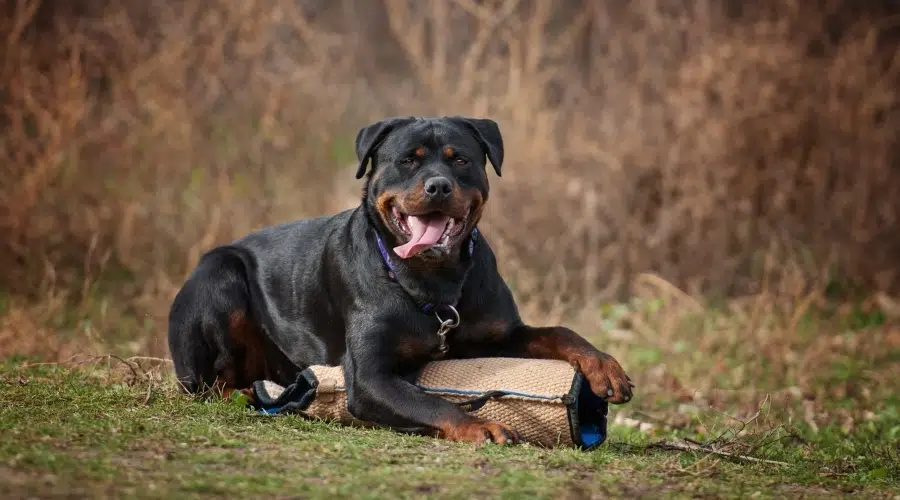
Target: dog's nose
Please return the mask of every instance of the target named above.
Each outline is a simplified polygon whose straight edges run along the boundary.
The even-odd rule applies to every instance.
[[[452,184],[447,178],[438,176],[430,178],[425,182],[424,189],[427,197],[437,199],[442,199],[448,197],[452,191]]]

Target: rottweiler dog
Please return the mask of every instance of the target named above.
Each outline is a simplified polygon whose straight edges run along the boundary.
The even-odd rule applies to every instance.
[[[387,119],[362,128],[357,135],[358,179],[366,177],[360,206],[342,213],[269,227],[205,253],[175,298],[170,311],[168,340],[177,378],[187,392],[198,393],[217,386],[224,392],[249,389],[255,380],[266,379],[287,385],[308,365],[343,365],[348,393],[348,410],[358,419],[397,429],[423,429],[454,441],[512,443],[519,441],[518,432],[502,423],[480,419],[438,396],[426,394],[409,382],[409,375],[431,360],[482,357],[548,358],[567,361],[584,375],[595,393],[617,405],[631,400],[633,385],[619,363],[565,326],[533,327],[523,322],[485,236],[476,229],[489,195],[487,160],[499,177],[505,153],[499,126],[492,120],[453,116],[433,118],[401,117]]]

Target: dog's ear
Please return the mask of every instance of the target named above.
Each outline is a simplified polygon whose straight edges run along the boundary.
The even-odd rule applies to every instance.
[[[450,119],[462,124],[470,129],[482,147],[488,159],[492,164],[497,175],[501,177],[501,169],[504,157],[504,149],[502,136],[500,132],[498,124],[494,121],[489,119],[481,119],[462,117],[453,117]]]
[[[356,138],[356,151],[359,162],[356,178],[360,180],[366,173],[370,159],[379,145],[383,142],[390,132],[399,127],[415,120],[413,117],[399,117],[382,120],[360,129]]]

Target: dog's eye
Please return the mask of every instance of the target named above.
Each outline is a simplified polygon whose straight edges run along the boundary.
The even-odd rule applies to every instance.
[[[454,165],[459,166],[464,166],[468,164],[468,160],[466,158],[462,157],[458,157],[454,159]]]
[[[415,165],[416,163],[416,159],[411,157],[407,157],[402,160],[401,163],[404,166],[410,167]]]

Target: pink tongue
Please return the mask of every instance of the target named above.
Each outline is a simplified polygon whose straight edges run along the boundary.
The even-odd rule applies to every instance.
[[[404,259],[411,257],[422,251],[435,245],[441,237],[450,217],[442,216],[437,216],[425,218],[414,216],[408,216],[407,221],[412,234],[409,242],[394,248],[395,253]]]

